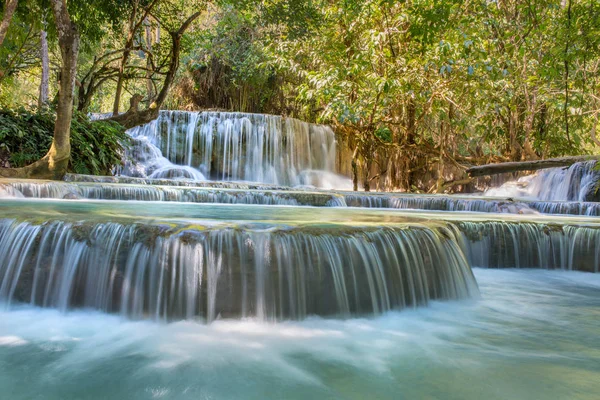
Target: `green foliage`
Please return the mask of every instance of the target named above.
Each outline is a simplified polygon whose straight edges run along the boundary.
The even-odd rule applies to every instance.
[[[501,1],[419,0],[407,1],[385,0],[218,0],[208,1],[158,0],[150,16],[134,35],[134,46],[122,71],[125,94],[120,98],[122,110],[133,93],[145,93],[144,106],[151,104],[171,58],[171,31],[179,28],[183,17],[201,9],[206,11],[182,39],[181,70],[167,104],[172,108],[199,109],[215,108],[236,111],[276,113],[333,125],[354,150],[357,163],[365,171],[402,171],[442,169],[448,165],[515,160],[599,152],[594,134],[600,127],[600,5],[597,0],[507,0]],[[135,13],[153,0],[68,0],[69,10],[81,33],[83,46],[79,59],[77,105],[81,110],[108,111],[112,105],[124,47]],[[49,0],[21,0],[5,42],[0,51],[0,103],[10,107],[35,104],[39,79],[38,40],[40,27],[48,28],[51,59],[51,92],[56,93],[56,66],[60,63]],[[93,139],[100,134],[88,125],[74,128],[73,144],[84,157],[94,154],[103,154],[97,164],[73,159],[72,169],[106,172],[110,151],[103,153]],[[15,164],[33,160],[45,151],[36,148],[11,153]],[[388,165],[392,160],[410,160],[404,165]],[[414,187],[408,178],[404,188]]]
[[[40,61],[39,56],[40,52],[39,47],[39,31],[43,23],[37,14],[35,17],[31,11],[26,12],[22,9],[29,3],[25,0],[22,5],[20,2],[16,12],[13,17],[3,44],[0,47],[0,89],[4,92],[9,92],[14,89],[10,95],[17,95],[18,99],[23,101],[23,96],[19,96],[19,87],[23,81],[31,78],[20,72],[35,70],[39,69]],[[40,10],[32,4],[32,5],[36,12]],[[11,96],[7,96],[9,101]]]
[[[195,107],[227,109],[248,112],[276,112],[272,103],[278,92],[278,80],[272,68],[267,64],[268,58],[261,40],[263,34],[260,29],[259,20],[256,15],[250,12],[244,12],[228,7],[219,12],[218,21],[212,29],[191,35],[189,40],[193,41],[195,47],[183,60],[187,68],[187,80],[183,80],[179,86],[187,102],[193,102]]]
[[[76,23],[81,35],[86,40],[82,41],[84,46],[88,46],[99,41],[111,31],[118,32],[130,11],[134,6],[135,0],[69,0],[68,5],[69,11],[72,21]],[[144,4],[149,3],[149,0],[142,0],[138,3]],[[44,4],[48,0],[39,0]]]
[[[375,130],[375,136],[380,140],[385,143],[391,143],[393,139],[393,135],[392,130],[385,126],[381,126]]]
[[[71,127],[71,141],[72,153],[69,168],[70,172],[84,174],[105,175],[110,174],[114,167],[121,164],[122,147],[128,143],[128,138],[122,126],[113,122],[90,121],[87,116],[77,113],[73,119]],[[50,111],[31,112],[24,109],[12,110],[0,109],[0,154],[7,158],[12,167],[21,167],[36,161],[45,155],[52,142],[55,117],[54,113]]]
[[[593,0],[573,2],[570,21],[565,6],[558,0],[475,2],[428,0],[404,2],[374,0],[341,2],[318,1],[321,25],[313,33],[302,39],[278,38],[270,43],[274,65],[301,78],[297,99],[308,106],[321,109],[318,120],[351,128],[357,134],[381,139],[380,125],[391,126],[393,135],[401,141],[408,131],[407,108],[414,104],[416,143],[451,146],[453,154],[470,147],[461,146],[463,140],[479,142],[481,151],[501,157],[519,158],[532,156],[531,151],[546,157],[587,151],[591,144],[589,132],[597,120],[599,102],[595,88],[599,84],[600,36],[600,6]],[[441,137],[449,133],[456,139],[449,142]],[[461,154],[469,157],[483,154]]]
[[[122,158],[123,146],[127,146],[130,138],[126,135],[125,130],[120,124],[110,121],[90,121],[86,115],[76,113],[71,125],[71,137],[72,151],[71,168],[73,172],[82,174],[105,175],[110,174],[114,167],[121,164]]]
[[[7,156],[11,166],[17,167],[21,167],[36,161],[44,155],[50,147],[52,140],[52,131],[54,124],[54,115],[47,113],[42,113],[36,114],[29,112],[24,109],[13,110],[2,109],[0,112],[0,147],[5,156]]]
[[[315,27],[317,27],[321,21],[321,11],[318,2],[309,1],[287,0],[220,0],[216,2],[223,10],[235,10],[246,15],[251,15],[256,21],[259,26],[263,26],[277,35],[281,35],[290,38],[299,39],[314,32]]]

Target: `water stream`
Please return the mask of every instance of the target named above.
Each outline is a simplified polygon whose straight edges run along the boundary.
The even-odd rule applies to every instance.
[[[11,209],[13,217],[0,220],[0,299],[8,305],[21,302],[65,310],[82,307],[120,313],[128,317],[164,320],[201,318],[211,321],[219,317],[254,317],[263,320],[303,319],[310,315],[334,316],[373,315],[391,310],[424,305],[435,299],[458,299],[476,296],[477,290],[469,267],[562,269],[595,272],[600,271],[600,220],[588,217],[528,216],[474,213],[422,212],[276,206],[216,205],[128,201],[92,202],[17,200],[0,202],[0,211]]]
[[[196,180],[247,181],[289,186],[308,185],[329,189],[351,189],[350,179],[336,174],[336,141],[334,132],[328,127],[306,123],[295,119],[269,115],[219,112],[203,112],[161,111],[157,120],[129,131],[135,144],[125,157],[129,161],[119,173],[123,175],[153,178],[179,178]]]
[[[143,179],[137,178],[100,179],[92,177],[70,175],[67,182],[0,179],[0,197],[11,198],[85,199],[157,201],[207,203],[302,205],[324,207],[341,207],[382,208],[495,213],[534,214],[539,213],[596,216],[600,216],[600,203],[572,201],[540,201],[536,200],[457,195],[420,195],[397,193],[374,193],[318,190],[314,188],[295,188],[258,184],[216,181],[194,181]]]
[[[183,321],[169,324],[125,320],[116,316],[88,311],[76,311],[65,315],[54,310],[22,306],[0,314],[0,386],[11,399],[35,398],[41,392],[45,399],[85,398],[89,399],[124,398],[131,399],[266,398],[397,399],[401,398],[468,399],[596,399],[600,388],[600,275],[561,271],[474,269],[482,296],[475,301],[433,302],[429,307],[388,313],[379,317],[343,320],[314,318],[270,324],[252,320],[222,320],[206,325]]]
[[[594,399],[600,389],[600,205],[597,196],[600,174],[593,162],[540,172],[477,195],[432,195],[352,192],[349,178],[337,174],[340,162],[335,135],[330,128],[275,116],[236,113],[163,111],[157,120],[129,132],[133,142],[115,176],[67,175],[63,181],[0,179],[0,393],[10,399],[203,398],[294,398]]]
[[[541,201],[578,201],[583,202],[587,201],[596,202],[600,201],[600,170],[595,161],[589,161],[574,164],[567,168],[554,168],[541,170],[534,174],[526,176],[516,181],[509,182],[497,188],[490,188],[485,195],[504,197],[513,197],[532,198]]]

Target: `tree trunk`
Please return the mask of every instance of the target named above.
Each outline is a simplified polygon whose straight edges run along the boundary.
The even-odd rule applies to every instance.
[[[0,176],[26,178],[62,179],[67,170],[70,157],[70,131],[73,109],[74,90],[79,49],[79,33],[75,24],[71,20],[67,8],[66,0],[52,0],[52,7],[56,23],[62,60],[60,71],[60,80],[53,142],[48,152],[43,158],[28,166],[16,169],[0,169]]]
[[[113,109],[113,116],[117,116],[119,114],[119,110],[122,92],[125,79],[124,74],[134,43],[136,33],[141,26],[147,19],[151,11],[160,0],[153,0],[143,11],[140,20],[136,22],[138,14],[138,8],[140,5],[138,0],[135,0],[133,10],[129,20],[129,30],[125,46],[125,50],[123,53],[119,67],[119,71],[117,79],[117,84]]]
[[[370,192],[371,185],[370,184],[371,180],[370,178],[370,174],[373,162],[373,155],[372,151],[368,151],[366,152],[365,161],[365,167],[363,173],[363,188],[365,192]]]
[[[439,155],[436,186],[435,189],[435,193],[441,193],[445,190],[444,183],[444,170],[445,166],[444,157],[447,140],[448,136],[449,136],[453,117],[454,117],[454,108],[453,104],[449,102],[448,109],[448,121],[442,120],[440,130]]]
[[[40,54],[42,71],[41,78],[39,94],[38,105],[40,109],[44,108],[48,104],[49,88],[49,57],[48,48],[47,33],[44,29],[40,33]]]
[[[523,148],[522,161],[529,160],[537,160],[540,158],[533,149],[531,137],[533,136],[535,127],[534,124],[536,115],[537,105],[537,94],[534,90],[531,95],[526,92],[527,108],[523,125],[524,140],[523,144]]]
[[[117,84],[115,92],[115,97],[113,107],[113,115],[115,116],[119,114],[120,104],[124,78],[124,67],[127,62],[129,55],[129,51],[126,50],[123,55],[119,69],[119,73],[117,81]]]
[[[513,112],[509,110],[508,121],[508,148],[510,155],[510,159],[516,161],[520,159],[521,155],[520,146],[518,142],[518,123],[517,119],[518,117],[517,112]]]
[[[547,110],[548,108],[546,103],[543,103],[541,107],[539,119],[538,132],[538,136],[540,141],[545,144],[545,145],[541,152],[541,158],[545,158],[548,152],[549,145],[549,141],[546,140],[547,132]]]
[[[590,135],[593,142],[596,146],[600,147],[600,140],[597,139],[596,132],[597,127],[598,123],[598,114],[596,114],[592,122],[592,126],[591,133]]]
[[[110,119],[119,123],[128,129],[148,123],[157,118],[160,108],[166,99],[175,77],[175,75],[179,67],[179,60],[181,45],[181,37],[177,35],[173,35],[173,41],[171,53],[171,58],[169,70],[165,77],[162,88],[154,102],[146,109],[140,111],[137,106],[140,102],[135,101],[135,107],[131,106],[127,112],[122,114],[114,115]]]
[[[6,0],[4,10],[4,14],[2,20],[0,24],[0,46],[1,46],[5,38],[11,21],[14,13],[17,7],[18,0]]]
[[[515,162],[498,163],[472,167],[466,170],[467,174],[472,177],[491,175],[522,171],[530,171],[549,168],[562,167],[567,167],[575,163],[594,160],[600,160],[600,155],[587,155],[583,156],[577,156],[565,157],[542,160]]]
[[[89,108],[90,100],[87,95],[86,86],[82,83],[78,88],[78,92],[77,101],[78,101],[77,110],[81,112],[87,112],[88,108]]]
[[[351,162],[353,181],[353,191],[358,191],[358,145],[354,150]]]
[[[414,99],[411,98],[407,106],[406,117],[406,136],[404,145],[412,147],[415,143],[416,129],[416,107]],[[411,191],[413,186],[415,183],[414,169],[415,161],[414,157],[410,151],[403,151],[404,155],[405,181],[403,186],[406,191]]]
[[[129,58],[135,35],[138,25],[136,25],[137,10],[138,2],[134,0],[132,13],[129,19],[128,33],[124,51],[119,66],[119,71],[117,79],[113,109],[113,115],[115,116],[119,114],[119,110],[124,81],[124,73]]]
[[[149,107],[151,103],[154,96],[154,89],[152,79],[152,63],[151,54],[153,45],[152,28],[150,21],[146,18],[145,27],[146,45],[148,52],[146,56],[146,79],[148,106]]]

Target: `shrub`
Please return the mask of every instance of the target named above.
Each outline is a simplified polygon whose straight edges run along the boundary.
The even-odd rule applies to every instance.
[[[113,168],[122,163],[123,146],[127,146],[129,141],[124,129],[119,123],[108,121],[91,121],[85,114],[75,113],[71,126],[71,158],[68,171],[81,174],[104,175],[110,174]],[[12,110],[0,109],[0,156],[13,167],[21,167],[31,163],[43,157],[49,149],[52,142],[55,118],[53,110],[32,112],[24,109]]]

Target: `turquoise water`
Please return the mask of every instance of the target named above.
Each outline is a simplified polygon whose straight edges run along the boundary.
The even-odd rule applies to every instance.
[[[476,300],[436,303],[427,308],[389,313],[376,318],[340,320],[311,318],[300,322],[262,323],[251,320],[221,320],[208,325],[185,321],[169,324],[126,320],[117,316],[88,311],[78,311],[62,314],[55,310],[22,307],[0,312],[0,386],[5,399],[152,399],[323,398],[444,399],[596,399],[600,388],[600,275],[563,271],[474,269],[482,297]]]
[[[340,224],[365,226],[372,225],[377,227],[418,222],[448,221],[497,222],[529,222],[560,225],[564,224],[596,227],[600,226],[600,220],[596,217],[572,215],[514,214],[420,210],[366,209],[357,208],[317,207],[274,205],[224,204],[207,204],[141,201],[99,200],[11,199],[1,199],[0,204],[0,215],[4,218],[16,218],[20,220],[36,220],[91,221],[101,220],[114,222],[125,221],[152,222],[159,221],[178,223],[198,222],[207,223],[232,223],[255,222],[286,225],[307,224]]]

